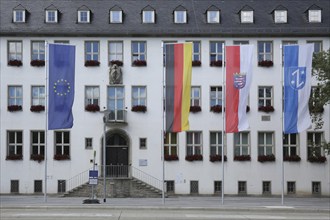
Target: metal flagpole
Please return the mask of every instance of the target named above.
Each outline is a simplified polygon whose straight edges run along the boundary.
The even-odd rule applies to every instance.
[[[49,61],[48,44],[46,40],[45,42],[45,61],[46,59],[45,66],[45,89],[45,107],[46,111],[45,118],[46,116],[45,123],[45,141],[44,160],[45,164],[44,171],[44,201],[46,204],[47,200],[47,162],[48,136],[48,101],[49,87],[48,83],[49,73],[48,69],[49,65]]]
[[[224,142],[225,132],[225,113],[224,109],[225,101],[224,95],[225,89],[225,75],[224,68],[225,70],[224,62],[225,56],[224,43],[222,43],[222,50],[223,54],[222,61],[222,150],[221,154],[222,164],[222,172],[221,191],[221,203],[224,204],[224,146],[225,140]]]
[[[103,139],[103,187],[104,187],[103,189],[104,197],[103,201],[105,204],[106,200],[106,122],[107,118],[106,117],[108,116],[106,112],[104,118],[105,119],[104,122]]]
[[[162,168],[162,201],[164,205],[165,203],[165,164],[164,151],[165,127],[165,119],[166,105],[164,105],[165,91],[165,67],[166,69],[164,61],[165,58],[164,55],[164,44],[162,41],[161,46],[163,57],[163,67],[162,90],[162,112],[162,122],[161,141],[161,150]]]
[[[283,206],[284,202],[284,160],[283,147],[282,145],[281,152],[281,159],[282,157],[281,164],[281,188],[282,186],[281,193],[281,203]],[[283,142],[283,129],[284,111],[283,106],[284,98],[284,90],[283,92],[284,84],[283,77],[284,73],[283,68],[284,70],[284,66],[282,66],[281,82],[282,86],[282,121],[281,126],[282,144]],[[282,64],[284,64],[283,61],[283,47],[281,43],[280,45],[280,50],[282,58]]]

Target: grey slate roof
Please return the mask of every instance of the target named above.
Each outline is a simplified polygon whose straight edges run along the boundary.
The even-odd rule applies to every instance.
[[[0,0],[0,36],[153,36],[157,37],[186,36],[206,36],[210,37],[233,36],[330,36],[330,0]],[[141,21],[141,10],[147,6],[154,8],[156,13],[156,24],[143,24]],[[206,10],[212,6],[219,8],[221,15],[221,24],[210,24],[206,23]],[[173,21],[173,10],[179,6],[181,6],[187,10],[188,18],[188,24],[175,24]],[[124,16],[122,24],[109,24],[109,10],[115,6],[122,8]],[[277,7],[282,7],[288,9],[288,23],[284,24],[274,24],[273,12]],[[28,11],[27,23],[13,23],[13,9],[20,5]],[[251,8],[254,12],[254,24],[241,24],[239,18],[239,11],[246,7]],[[319,7],[322,11],[322,23],[308,23],[307,16],[307,12],[310,7]],[[53,24],[45,23],[45,9],[48,7],[53,7],[59,10],[59,23]],[[78,9],[86,6],[91,12],[91,24],[81,24],[77,23],[77,13]]]

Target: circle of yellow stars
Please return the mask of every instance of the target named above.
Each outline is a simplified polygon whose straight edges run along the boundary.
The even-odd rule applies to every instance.
[[[56,95],[61,96],[65,96],[70,92],[71,88],[70,84],[67,80],[63,79],[60,79],[55,82],[54,81],[53,89]],[[65,87],[67,88],[62,91],[58,91],[57,88],[59,86],[67,86]]]

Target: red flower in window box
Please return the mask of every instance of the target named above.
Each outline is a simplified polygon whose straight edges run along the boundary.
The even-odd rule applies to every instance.
[[[190,106],[190,112],[194,113],[199,112],[201,111],[201,107],[199,106]]]
[[[273,66],[273,61],[269,60],[263,60],[258,62],[258,66],[265,67],[269,67]]]
[[[22,111],[22,106],[20,105],[11,105],[7,107],[8,109],[8,111],[13,112],[18,111]]]
[[[259,106],[258,109],[260,111],[267,112],[265,113],[274,112],[274,107],[272,106]]]
[[[30,107],[30,111],[33,112],[40,112],[45,110],[45,106],[41,105],[33,105]]]
[[[210,155],[210,161],[213,162],[222,161],[222,155]],[[228,156],[224,155],[224,161],[227,161],[227,157]]]
[[[196,66],[201,66],[201,61],[199,60],[195,60],[193,61],[192,62],[192,66],[198,67]]]
[[[45,61],[43,60],[33,60],[30,62],[31,66],[39,67],[44,66],[45,66]]]
[[[9,66],[16,66],[18,67],[22,66],[22,61],[20,60],[15,60],[17,59],[13,60],[9,60],[8,63]]]
[[[101,63],[97,60],[87,60],[86,62],[85,60],[85,65],[86,67],[91,66],[89,67],[95,66],[99,66],[100,64]]]
[[[326,159],[327,160],[325,156],[310,156],[309,158],[308,156],[308,161],[312,163],[325,163]]]
[[[54,160],[70,160],[70,156],[65,154],[55,154],[54,156]]]
[[[211,107],[210,110],[215,113],[221,113],[222,111],[222,105],[215,105]]]
[[[178,156],[176,155],[165,155],[164,157],[165,161],[175,161],[179,160]]]
[[[297,155],[293,155],[291,156],[286,156],[282,159],[285,161],[293,162],[297,162],[301,161],[301,158]]]
[[[251,160],[251,156],[249,155],[240,155],[238,156],[234,156],[234,161],[250,161]]]
[[[222,67],[222,60],[215,60],[217,61],[212,61],[210,62],[210,66],[215,67]]]
[[[143,113],[147,111],[147,107],[143,105],[135,105],[137,106],[133,106],[131,110],[134,112],[143,112]]]
[[[188,161],[202,161],[203,160],[203,156],[199,154],[194,154],[196,155],[188,155],[184,158]]]
[[[6,158],[6,160],[22,160],[23,159],[23,155],[21,154],[10,154],[12,155],[8,155]]]
[[[110,63],[110,65],[112,65],[116,64],[118,66],[123,66],[123,62],[119,60],[111,60]]]
[[[95,104],[89,104],[85,106],[85,110],[91,112],[96,112],[100,111],[100,109],[99,105]]]
[[[132,64],[134,66],[146,66],[147,64],[145,60],[134,60]]]
[[[260,162],[264,162],[275,161],[275,156],[273,155],[259,155],[258,158],[259,163]]]
[[[39,163],[44,160],[44,155],[36,154],[31,154],[30,158],[32,159],[30,160],[38,161]]]

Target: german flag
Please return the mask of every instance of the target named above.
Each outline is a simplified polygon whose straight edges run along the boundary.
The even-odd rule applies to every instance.
[[[166,44],[166,51],[165,63],[166,71],[166,92],[165,96],[166,116],[166,132],[178,132],[182,131],[189,130],[189,122],[188,120],[190,109],[191,77],[192,73],[192,43],[178,43],[176,44]]]

